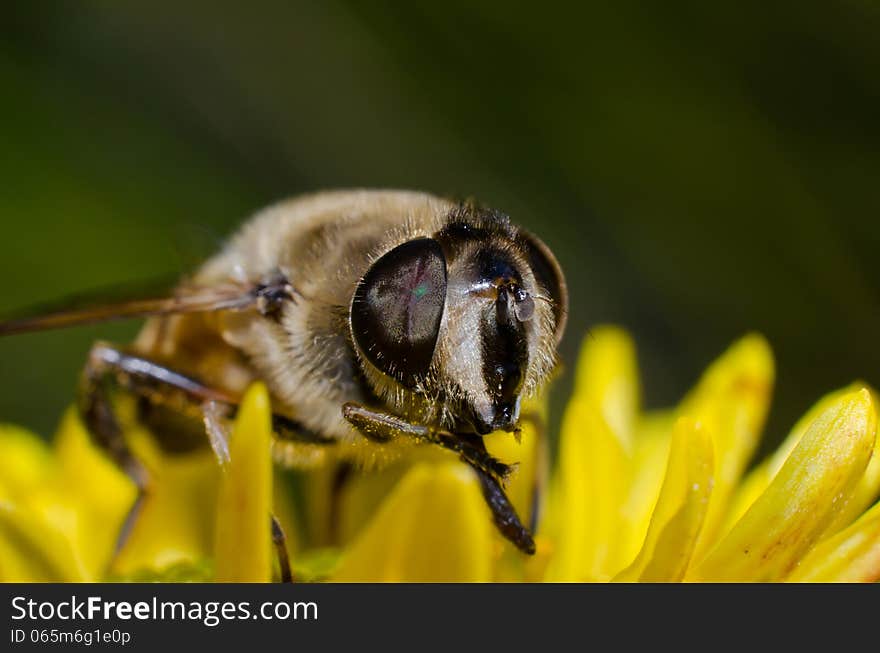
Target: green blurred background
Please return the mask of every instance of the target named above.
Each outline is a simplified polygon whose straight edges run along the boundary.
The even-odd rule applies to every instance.
[[[778,359],[778,382],[765,446],[773,443],[820,394],[858,377],[880,384],[880,263],[880,9],[869,0],[828,3],[646,2],[582,3],[581,8],[453,1],[386,6],[333,0],[230,5],[214,3],[4,3],[0,25],[0,189],[2,311],[101,285],[175,275],[192,267],[252,211],[289,194],[330,187],[404,187],[480,198],[541,235],[558,255],[568,276],[574,305],[563,354],[571,362],[586,328],[605,321],[625,325],[637,338],[648,406],[674,403],[711,359],[742,333],[757,329],[769,338]],[[0,340],[0,419],[24,424],[48,434],[73,394],[75,379],[92,339],[126,340],[138,326],[126,323]]]

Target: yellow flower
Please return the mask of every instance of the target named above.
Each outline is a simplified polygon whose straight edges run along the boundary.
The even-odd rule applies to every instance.
[[[273,574],[269,519],[272,489],[268,395],[263,384],[255,384],[246,395],[231,436],[229,465],[221,470],[210,451],[179,455],[163,454],[143,429],[132,428],[126,438],[151,473],[152,483],[142,509],[120,551],[115,553],[118,535],[137,494],[134,484],[94,447],[73,409],[66,414],[51,447],[33,435],[15,427],[0,428],[0,581],[193,580],[230,580],[269,581]]]
[[[298,580],[367,581],[872,581],[880,579],[880,503],[880,465],[875,394],[858,382],[821,398],[795,426],[774,454],[750,468],[769,406],[775,366],[767,343],[757,334],[742,338],[712,364],[675,409],[642,412],[634,344],[624,331],[603,326],[586,338],[577,366],[574,392],[565,411],[551,475],[545,404],[540,399],[524,406],[521,442],[504,432],[485,438],[492,455],[520,465],[506,490],[523,521],[537,524],[535,556],[524,556],[496,533],[473,471],[449,452],[421,446],[410,456],[380,470],[356,472],[337,462],[300,476],[296,493],[305,511],[295,520],[287,492],[274,480],[269,460],[269,403],[265,388],[258,384],[249,391],[232,433],[229,468],[219,469],[210,453],[168,456],[159,451],[144,431],[133,427],[128,437],[154,474],[155,486],[125,546],[114,556],[115,537],[136,494],[131,483],[92,447],[75,416],[68,414],[51,449],[20,429],[0,428],[0,579],[6,580],[178,579],[269,580],[278,576],[267,523],[270,509],[283,518]]]
[[[421,464],[408,470],[375,514],[345,548],[333,580],[562,581],[868,581],[880,579],[880,503],[865,511],[880,493],[876,398],[860,383],[823,397],[796,425],[775,454],[747,472],[768,411],[774,372],[772,355],[763,337],[746,335],[713,363],[678,407],[665,411],[642,413],[634,347],[627,333],[605,326],[587,337],[578,363],[575,390],[564,415],[555,470],[550,481],[537,534],[538,553],[531,559],[521,555],[493,532],[473,475],[461,463]],[[490,448],[498,457],[523,463],[508,492],[521,515],[529,517],[541,486],[545,455],[539,427],[544,422],[541,406],[532,404],[520,446],[507,434],[491,435]]]

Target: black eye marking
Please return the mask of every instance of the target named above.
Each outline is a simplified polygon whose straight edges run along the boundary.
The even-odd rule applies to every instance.
[[[407,386],[411,386],[428,371],[437,341],[446,298],[447,278],[446,261],[439,245],[434,239],[424,238],[407,242],[391,250],[375,262],[358,285],[354,294],[351,309],[351,325],[352,337],[366,359],[380,370]]]

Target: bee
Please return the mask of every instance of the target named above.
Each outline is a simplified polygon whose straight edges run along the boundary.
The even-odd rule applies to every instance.
[[[221,462],[228,458],[226,434],[246,387],[261,379],[271,392],[275,459],[292,467],[318,463],[327,451],[358,466],[381,465],[407,447],[430,445],[454,451],[475,471],[498,530],[525,553],[534,553],[534,541],[503,491],[511,467],[489,455],[482,437],[496,430],[518,433],[522,397],[536,393],[553,373],[567,314],[567,289],[559,263],[545,244],[500,213],[472,202],[458,202],[419,192],[355,190],[316,193],[281,202],[253,215],[223,249],[165,295],[83,305],[22,316],[0,322],[0,335],[125,318],[148,318],[134,342],[124,348],[100,341],[91,348],[82,374],[77,403],[83,421],[94,440],[134,481],[140,492],[122,532],[128,529],[151,485],[148,471],[129,449],[114,407],[114,396],[121,391],[138,399],[140,419],[151,425],[175,423],[178,428],[154,428],[164,447],[180,449],[191,438],[210,443]],[[273,534],[283,553],[283,534],[273,517]]]

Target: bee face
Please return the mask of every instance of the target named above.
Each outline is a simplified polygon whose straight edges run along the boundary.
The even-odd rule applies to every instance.
[[[351,334],[377,390],[404,412],[412,412],[414,406],[422,406],[422,418],[433,409],[440,412],[427,416],[430,421],[443,422],[458,431],[486,434],[495,430],[514,430],[519,418],[521,396],[534,392],[555,365],[555,347],[562,330],[567,300],[564,283],[555,260],[543,244],[494,215],[464,221],[455,219],[432,237],[403,242],[378,259],[358,284],[351,306]]]

